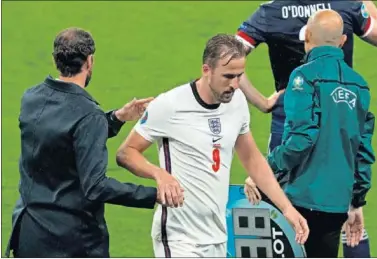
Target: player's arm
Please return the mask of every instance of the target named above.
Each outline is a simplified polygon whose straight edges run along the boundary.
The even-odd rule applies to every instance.
[[[357,35],[363,40],[367,42],[372,45],[377,46],[377,21],[376,23],[377,15],[377,9],[375,5],[372,1],[356,1],[350,9],[352,20],[353,29],[355,34]]]
[[[248,20],[244,21],[238,29],[236,36],[237,39],[243,43],[248,53],[250,53],[254,49],[260,44],[266,41],[265,33],[267,25],[266,26],[265,12],[263,7],[260,7]],[[270,112],[275,104],[281,92],[280,91],[278,95],[274,94],[269,98],[267,98],[257,90],[247,77],[246,72],[241,76],[240,83],[240,88],[245,95],[247,99],[252,105],[256,107],[261,111],[265,113]]]
[[[273,173],[266,160],[258,148],[250,132],[239,135],[236,141],[235,148],[239,158],[244,167],[247,171],[248,175],[254,180],[256,184],[267,196],[282,212],[287,219],[294,228],[296,232],[296,241],[301,244],[304,244],[309,234],[309,229],[306,220],[297,212],[288,199],[279,185],[273,174]]]
[[[246,99],[243,99],[241,104],[240,111],[242,114],[243,122],[239,132],[239,135],[235,144],[235,149],[243,166],[247,171],[250,178],[254,180],[257,185],[281,211],[296,231],[296,241],[301,244],[305,243],[309,233],[309,229],[306,221],[294,208],[280,187],[274,176],[272,171],[267,162],[258,148],[250,132],[250,115]]]
[[[157,193],[156,188],[150,187],[146,187],[129,183],[122,183],[112,178],[106,176],[107,163],[108,159],[106,144],[108,137],[108,123],[104,114],[91,114],[82,119],[75,128],[73,134],[73,144],[76,163],[81,189],[86,199],[93,201],[108,203],[132,207],[153,208],[157,198]]]
[[[289,127],[289,132],[287,132],[287,136],[281,145],[274,149],[268,156],[268,161],[271,167],[275,171],[279,171],[286,172],[291,170],[302,162],[302,159],[306,157],[316,143],[319,133],[319,105],[313,97],[314,93],[314,88],[309,85],[303,74],[300,71],[296,70],[291,74],[287,88],[284,101],[285,105],[286,121]]]
[[[362,37],[363,40],[368,43],[372,45],[377,47],[377,25],[376,18],[374,18],[370,17],[370,23],[369,28]],[[376,8],[375,5],[374,8]]]
[[[147,160],[143,154],[153,143],[147,140],[134,129],[130,133],[118,149],[116,156],[116,160],[118,165],[128,170],[135,175],[139,177],[150,179],[157,180],[158,176],[165,173],[163,169],[151,163]]]
[[[173,109],[169,102],[161,95],[150,103],[145,113],[119,148],[116,155],[116,160],[118,165],[128,170],[139,177],[152,179],[156,181],[161,199],[162,204],[166,203],[170,206],[177,206],[182,205],[183,199],[182,190],[177,180],[167,171],[149,162],[142,153],[149,148],[152,143],[158,139],[167,138],[170,130],[170,119]]]
[[[365,201],[366,195],[369,190],[371,186],[371,166],[375,161],[375,157],[374,152],[372,146],[372,138],[374,130],[375,120],[375,116],[370,112],[368,112],[366,117],[364,129],[364,133],[362,135],[362,139],[358,151],[356,158],[355,182],[353,187],[353,191],[352,206],[356,208],[363,206],[366,202]]]
[[[290,202],[286,197],[278,182],[277,182],[273,173],[265,158],[258,148],[251,133],[249,131],[248,133],[242,134],[238,137],[235,145],[235,149],[240,160],[242,164],[250,176],[256,184],[273,202],[280,210],[284,211],[292,206]]]
[[[240,88],[245,95],[248,101],[249,102],[254,106],[258,108],[261,112],[267,113],[271,111],[275,105],[279,97],[284,91],[285,90],[282,90],[278,92],[273,93],[270,97],[267,98],[256,89],[248,78],[245,72],[241,77],[240,80]]]

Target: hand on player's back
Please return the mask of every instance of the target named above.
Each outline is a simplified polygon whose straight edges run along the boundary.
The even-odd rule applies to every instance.
[[[266,112],[271,112],[275,106],[281,94],[283,94],[285,91],[285,89],[281,90],[277,92],[275,92],[267,99],[267,103]]]
[[[137,99],[135,98],[130,102],[126,104],[121,108],[116,111],[115,114],[118,119],[122,121],[131,121],[138,120],[144,112],[149,103],[155,98],[151,97],[148,97],[150,98],[141,99]]]
[[[296,233],[296,242],[300,244],[304,244],[306,241],[308,237],[309,233],[309,228],[306,219],[292,206],[290,206],[287,210],[283,211],[284,216],[285,216],[288,221],[293,227]]]
[[[157,201],[162,205],[172,207],[181,207],[183,204],[184,199],[183,192],[184,191],[181,187],[179,183],[176,178],[164,170],[161,170],[161,171],[156,178],[158,194],[156,195],[158,196]]]

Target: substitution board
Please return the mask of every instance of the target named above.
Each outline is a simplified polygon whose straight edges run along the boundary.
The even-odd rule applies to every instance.
[[[240,185],[230,185],[229,196],[226,219],[227,223],[228,233],[227,253],[228,257],[255,258],[263,258],[270,257],[279,258],[306,257],[304,246],[298,244],[295,240],[295,231],[283,215],[268,199],[264,199],[257,205],[252,205],[247,199],[244,193],[244,187]]]

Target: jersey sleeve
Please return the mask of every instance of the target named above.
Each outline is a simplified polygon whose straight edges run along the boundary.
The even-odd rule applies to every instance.
[[[242,107],[241,105],[242,112],[242,121],[241,128],[239,134],[240,135],[242,135],[248,133],[250,130],[250,114],[248,104],[246,98],[242,92]]]
[[[372,31],[374,24],[375,20],[372,18],[367,9],[365,5],[365,4],[360,1],[355,1],[352,6],[353,7],[349,9],[351,13],[353,30],[355,34],[362,38],[366,37]]]
[[[265,36],[267,27],[265,15],[265,9],[261,5],[257,11],[253,14],[245,21],[241,24],[237,31],[236,38],[240,41],[246,46],[250,48],[255,48],[261,43],[266,42]]]
[[[146,110],[133,129],[149,142],[154,142],[160,138],[167,137],[171,126],[170,121],[173,111],[173,106],[171,105],[169,100],[166,96],[166,94],[161,94],[149,104]]]

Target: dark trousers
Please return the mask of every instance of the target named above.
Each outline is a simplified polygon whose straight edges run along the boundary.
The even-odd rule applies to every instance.
[[[318,258],[322,258],[326,257],[335,258],[338,256],[341,229],[343,224],[347,219],[347,213],[329,213],[311,210],[296,206],[296,208],[307,221],[310,231],[310,233],[307,241],[305,244],[305,248],[307,255],[307,257],[311,258],[315,257]]]
[[[14,231],[14,235],[12,239],[12,248],[14,257],[22,258],[26,257],[31,258],[79,258],[92,257],[90,258],[99,257],[103,258],[106,257],[110,257],[109,252],[108,242],[100,242],[88,244],[85,249],[82,243],[75,242],[73,238],[69,245],[66,240],[63,240],[43,229],[38,225],[28,213],[24,213],[18,223]]]

